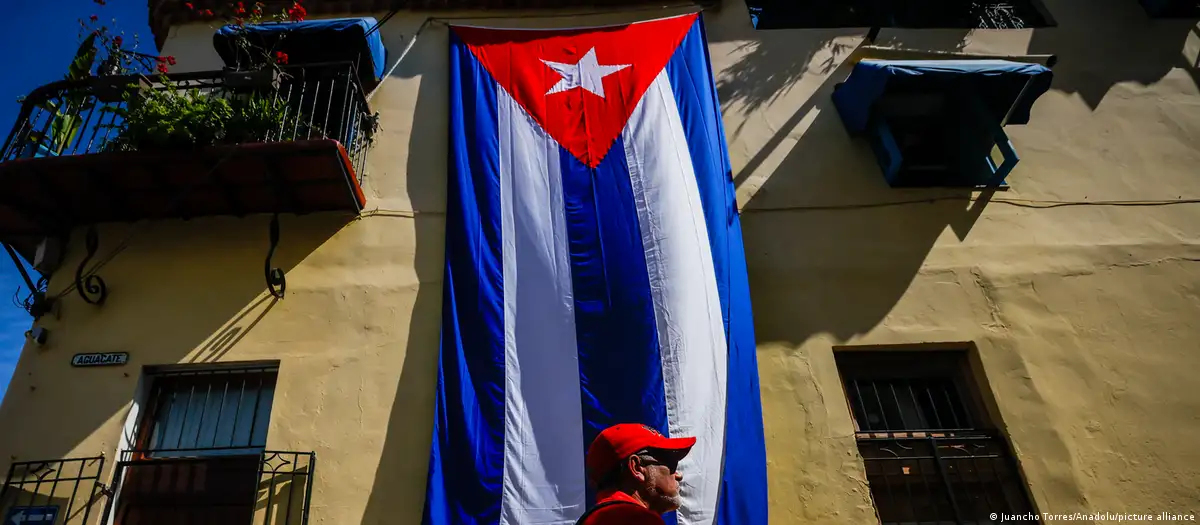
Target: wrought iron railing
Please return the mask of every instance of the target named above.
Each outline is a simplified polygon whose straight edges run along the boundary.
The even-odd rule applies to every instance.
[[[257,96],[273,107],[282,106],[282,114],[274,115],[279,124],[247,136],[246,129],[229,129],[225,136],[211,137],[215,144],[333,139],[343,145],[361,182],[365,166],[365,154],[377,125],[376,116],[370,111],[353,65],[349,63],[286,65],[276,70],[241,72],[227,70],[169,74],[165,83],[159,76],[132,75],[89,78],[81,81],[60,81],[37,88],[24,99],[20,114],[0,152],[0,163],[22,158],[78,155],[133,149],[119,140],[125,124],[121,114],[128,109],[129,93],[171,90],[192,96],[210,96],[232,101]]]
[[[1016,465],[1003,439],[990,432],[952,432],[859,433],[857,443],[865,463],[868,483],[882,524],[925,523],[981,524],[998,523],[997,514],[1027,514],[1033,510]]]
[[[112,495],[105,513],[113,523],[177,523],[235,525],[304,525],[308,524],[316,458],[314,452],[265,451],[258,455],[223,455],[216,452],[211,455],[149,459],[139,452],[126,452],[122,461],[117,463],[112,486]]]
[[[104,457],[98,457],[15,462],[10,466],[4,484],[0,489],[0,518],[27,524],[38,523],[69,525],[91,525],[90,518],[100,515],[104,488],[100,481],[104,468]]]

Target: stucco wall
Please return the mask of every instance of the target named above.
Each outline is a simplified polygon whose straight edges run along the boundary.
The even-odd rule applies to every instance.
[[[833,357],[834,346],[972,342],[995,400],[994,412],[1009,434],[1039,511],[1200,512],[1200,396],[1193,385],[1200,353],[1200,204],[1162,202],[1122,207],[1100,201],[1200,199],[1200,30],[1194,21],[1150,21],[1134,0],[1045,0],[1059,27],[1008,31],[883,31],[877,43],[900,48],[999,54],[1057,54],[1055,87],[1035,105],[1031,125],[1007,129],[1022,158],[1005,193],[888,189],[866,146],[848,137],[830,103],[831,87],[847,73],[843,63],[866,33],[858,30],[753,31],[740,1],[705,15],[743,222],[759,348],[773,523],[873,523],[874,514]],[[409,54],[371,100],[383,124],[367,172],[368,212],[358,219],[329,215],[284,218],[278,262],[288,271],[288,297],[276,303],[263,292],[262,263],[267,247],[266,218],[223,218],[101,228],[102,253],[128,237],[128,247],[100,272],[112,290],[107,304],[96,309],[70,294],[42,325],[52,332],[48,346],[26,348],[0,411],[0,470],[11,460],[114,453],[142,364],[280,359],[282,364],[267,446],[318,452],[313,523],[416,523],[420,516],[431,424],[441,285],[446,168],[448,28],[435,21],[423,27]],[[220,64],[211,50],[211,27],[196,25],[174,28],[163,52],[177,57],[181,69],[211,69]],[[601,16],[474,21],[495,26],[592,25],[671,14],[655,11]],[[429,14],[400,13],[381,30],[392,57],[398,57]],[[130,351],[132,362],[124,368],[70,369],[70,355],[88,351]],[[72,277],[64,270],[51,282],[51,291],[64,290]],[[75,244],[63,268],[73,269],[83,251]]]

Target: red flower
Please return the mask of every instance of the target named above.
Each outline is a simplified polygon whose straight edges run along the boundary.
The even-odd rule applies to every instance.
[[[123,38],[119,35],[114,37],[112,41],[115,46],[120,47],[123,43]]]
[[[206,16],[213,16],[213,12],[209,9],[205,9],[202,13]]]
[[[168,56],[166,57],[165,57],[168,64],[172,66],[176,65],[176,60],[174,56]]]
[[[287,10],[288,19],[294,22],[303,21],[307,15],[307,10],[301,5],[299,0],[298,0],[293,3],[292,7]]]
[[[244,3],[239,1],[236,5],[235,10],[235,14],[245,14],[246,10],[245,11]]]
[[[193,3],[189,2],[185,2],[183,5],[189,10],[194,10],[194,6]]]
[[[157,71],[160,73],[164,74],[168,73],[169,69],[167,64],[163,63],[159,63],[157,67]]]
[[[288,56],[286,53],[277,51],[275,55],[276,63],[281,64],[288,64]]]
[[[90,21],[95,22],[98,20],[98,16],[96,15],[92,15],[89,17]]]

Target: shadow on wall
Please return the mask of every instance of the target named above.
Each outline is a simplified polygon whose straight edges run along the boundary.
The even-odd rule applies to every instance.
[[[420,80],[412,119],[423,127],[410,135],[405,176],[407,193],[412,210],[415,233],[415,270],[420,283],[409,324],[409,338],[405,345],[406,353],[391,410],[372,488],[361,524],[421,523],[432,435],[430,426],[434,418],[435,392],[433,388],[438,359],[444,272],[446,183],[448,122],[445,116],[449,104],[445,25],[431,25],[414,44],[410,53],[392,75],[399,78]]]
[[[971,190],[901,190],[888,187],[870,149],[863,140],[850,140],[831,99],[835,84],[845,78],[851,67],[842,63],[854,48],[838,37],[862,35],[863,31],[818,31],[809,31],[813,40],[799,42],[795,32],[757,32],[740,60],[719,73],[718,89],[725,111],[759,111],[782,96],[806,74],[826,76],[825,82],[795,111],[732,177],[743,195],[750,181],[762,181],[741,211],[758,342],[779,341],[795,345],[826,332],[842,340],[867,332],[883,320],[907,289],[940,234],[949,227],[960,240],[965,239],[987,202],[987,194],[973,200]],[[967,30],[933,30],[902,38],[883,33],[875,44],[888,47],[955,51],[963,48]],[[767,176],[761,173],[763,166],[783,146],[789,152]],[[728,130],[731,140],[742,130]]]
[[[813,29],[802,32],[773,30],[756,31],[748,35],[734,52],[744,56],[731,67],[721,72],[717,81],[717,90],[724,109],[728,110],[731,104],[743,105],[746,112],[752,112],[786,94],[806,73],[825,75],[832,73],[856,47],[845,42],[857,42],[857,39],[838,41],[839,37],[860,37],[866,34],[863,29]],[[955,51],[964,48],[967,30],[926,30],[900,38],[883,32],[876,40],[875,45],[905,49],[933,49],[947,51]],[[818,55],[827,57],[817,64],[811,63]]]
[[[1077,94],[1094,110],[1115,84],[1126,82],[1148,85],[1161,81],[1174,67],[1185,70],[1196,85],[1200,87],[1200,57],[1186,57],[1184,50],[1188,37],[1200,41],[1200,28],[1196,19],[1151,19],[1137,1],[1129,0],[1094,0],[1083,4],[1070,0],[1043,0],[1059,22],[1058,28],[1034,29],[1028,52],[1032,54],[1053,54],[1058,56],[1053,89]]]
[[[111,454],[117,435],[105,439],[104,450],[76,449],[103,425],[122,414],[134,395],[141,368],[147,365],[218,361],[272,309],[275,300],[267,295],[263,267],[269,244],[267,215],[246,217],[155,222],[131,237],[127,247],[96,272],[107,282],[109,293],[103,306],[88,305],[73,291],[60,298],[58,314],[46,315],[39,324],[52,334],[46,346],[25,349],[0,417],[5,423],[22,422],[31,434],[10,431],[0,432],[1,468],[15,455],[18,462],[83,455]],[[287,273],[351,220],[350,215],[322,213],[299,217],[281,215],[281,241],[272,261]],[[67,364],[74,353],[129,351],[130,363],[124,366],[74,370]],[[69,283],[83,253],[77,241],[50,287],[53,294]],[[100,228],[100,255],[107,255],[129,231],[124,225]]]
[[[787,93],[805,74],[829,77],[787,120],[770,118],[773,134],[733,176],[741,194],[753,193],[743,205],[743,227],[759,342],[782,341],[799,345],[818,333],[828,333],[841,340],[866,332],[879,324],[902,296],[947,225],[960,241],[965,239],[991,197],[987,192],[972,199],[971,191],[890,189],[884,182],[872,154],[862,139],[850,141],[831,100],[833,86],[850,72],[843,63],[856,39],[837,38],[864,34],[863,30],[813,30],[798,34],[793,31],[759,31],[737,36],[748,41],[737,51],[743,57],[719,73],[718,90],[725,113],[761,111]],[[1047,2],[1061,26],[1033,31],[1028,53],[1059,55],[1053,89],[1077,93],[1094,109],[1113,85],[1124,82],[1155,83],[1179,66],[1200,83],[1200,68],[1183,55],[1187,38],[1200,38],[1196,20],[1151,20],[1136,2],[1106,0],[1079,7],[1065,1]],[[902,38],[884,29],[875,45],[898,48],[945,51],[963,50],[968,30],[905,31]],[[762,167],[782,148],[788,148],[785,158],[766,175]],[[735,141],[743,130],[739,127],[726,132]]]

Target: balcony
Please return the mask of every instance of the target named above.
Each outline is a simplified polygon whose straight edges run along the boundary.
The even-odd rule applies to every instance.
[[[214,523],[236,525],[308,525],[315,478],[316,454],[310,451],[267,451],[223,454],[209,450],[207,454],[154,459],[135,451],[122,451],[110,478],[105,477],[105,457],[77,458],[14,462],[0,486],[0,515],[11,519],[5,522],[80,525],[100,523],[133,524],[158,523]]]
[[[257,455],[235,455],[206,457],[148,458],[136,453],[126,452],[123,460],[118,462],[111,488],[112,494],[106,515],[116,523],[212,523],[256,525],[303,525],[308,524],[316,458],[314,452],[266,451]]]
[[[376,128],[353,63],[301,64],[253,72],[222,70],[167,75],[167,82],[139,75],[89,78],[83,81],[62,81],[40,87],[25,98],[21,112],[0,153],[0,241],[12,245],[28,257],[35,243],[46,237],[60,237],[79,227],[98,223],[230,215],[361,211],[366,201],[361,188],[366,152]],[[195,113],[176,120],[175,127],[155,127],[147,116],[159,111],[178,116],[182,110]],[[160,108],[153,105],[191,104],[190,109]],[[173,98],[157,96],[170,92]]]

